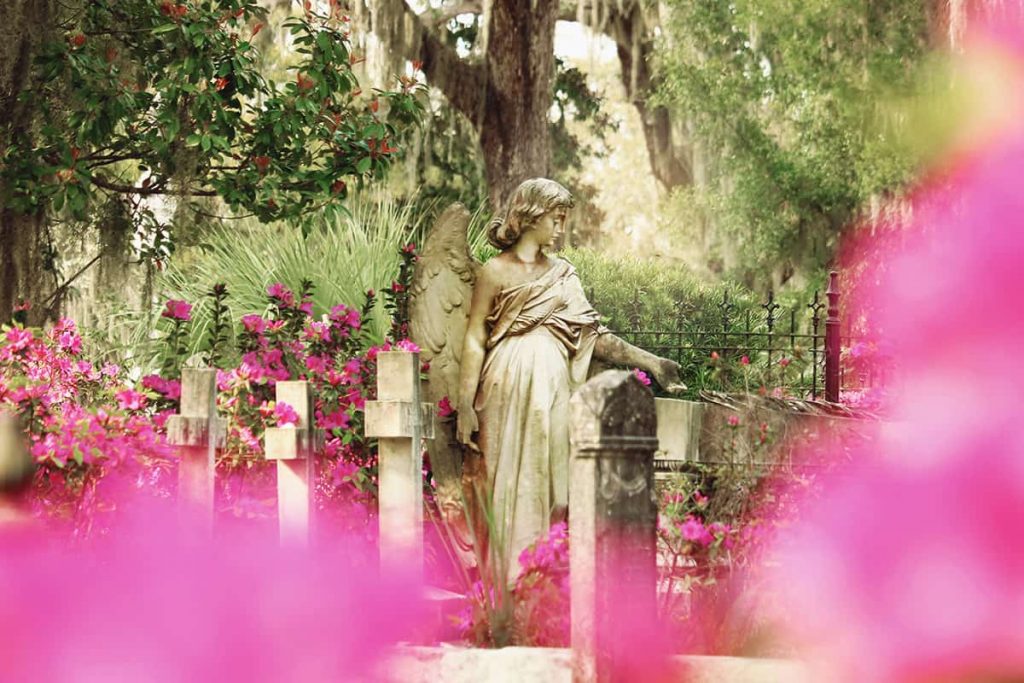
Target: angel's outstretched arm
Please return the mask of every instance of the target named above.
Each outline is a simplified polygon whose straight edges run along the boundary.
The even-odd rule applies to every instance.
[[[491,303],[499,289],[492,270],[485,265],[480,271],[474,287],[461,361],[457,432],[458,440],[467,445],[471,443],[473,433],[479,429],[477,416],[473,406],[478,387],[486,350],[486,319],[490,312]]]
[[[679,391],[685,389],[679,378],[679,365],[671,360],[662,358],[635,346],[609,332],[604,332],[598,337],[594,351],[594,356],[599,360],[614,364],[637,367],[648,371],[662,387],[669,391]]]

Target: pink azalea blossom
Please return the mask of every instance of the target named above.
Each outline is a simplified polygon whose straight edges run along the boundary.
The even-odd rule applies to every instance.
[[[293,407],[283,402],[277,402],[274,408],[273,412],[277,426],[284,426],[297,425],[299,421],[299,416]]]
[[[328,368],[329,359],[322,356],[312,355],[306,358],[305,362],[306,366],[309,371],[318,375],[324,374]]]
[[[699,543],[705,546],[709,545],[714,540],[711,534],[701,521],[695,517],[691,515],[680,525],[680,532],[683,538],[689,541]]]
[[[185,301],[172,299],[167,301],[161,316],[169,319],[181,321],[187,321],[191,320],[191,315],[192,305]]]
[[[444,396],[438,403],[438,416],[441,418],[447,418],[454,414],[454,410],[448,397]]]
[[[338,487],[346,485],[354,485],[359,472],[359,467],[353,463],[343,460],[339,460],[335,465],[332,471],[332,479],[334,486]]]
[[[350,415],[344,410],[337,410],[322,417],[319,424],[320,428],[327,430],[338,429],[344,430],[349,428],[350,424]]]
[[[267,330],[267,322],[262,316],[255,314],[250,314],[242,316],[241,321],[244,329],[251,334],[261,335]]]
[[[293,292],[280,282],[271,284],[267,288],[267,295],[271,298],[276,300],[285,306],[289,306],[293,305],[295,300]]]
[[[128,389],[115,393],[115,395],[118,405],[121,410],[126,410],[135,411],[143,409],[146,405],[147,399],[144,394]]]
[[[412,353],[419,353],[420,349],[415,343],[408,339],[400,339],[395,345],[396,349]]]
[[[16,352],[21,351],[27,348],[34,339],[32,331],[17,327],[13,327],[6,333],[5,337],[9,350]]]
[[[634,369],[633,374],[640,382],[646,386],[650,386],[652,382],[650,378],[647,373],[642,370],[638,369]]]
[[[739,416],[735,415],[729,415],[727,419],[727,424],[731,427],[736,427],[740,424],[740,420]]]

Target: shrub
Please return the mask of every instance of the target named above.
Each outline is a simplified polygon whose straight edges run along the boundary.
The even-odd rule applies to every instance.
[[[103,531],[96,514],[112,509],[110,488],[116,485],[148,489],[156,496],[166,496],[174,487],[167,473],[173,468],[174,454],[159,431],[165,417],[144,393],[136,391],[127,381],[121,368],[114,364],[96,365],[82,357],[82,343],[73,321],[61,319],[50,331],[5,325],[0,342],[0,407],[18,415],[25,429],[28,447],[37,467],[30,498],[35,515],[71,522],[71,532],[79,537]]]

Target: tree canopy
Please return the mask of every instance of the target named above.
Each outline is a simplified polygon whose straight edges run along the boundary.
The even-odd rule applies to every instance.
[[[257,0],[183,2],[143,0],[93,0],[62,5],[44,2],[47,11],[36,10],[44,39],[37,42],[6,93],[13,110],[0,123],[0,193],[7,223],[52,211],[82,220],[104,199],[126,203],[134,224],[141,228],[155,221],[151,208],[140,199],[154,195],[221,197],[234,211],[248,212],[263,220],[295,217],[312,210],[336,208],[347,194],[348,183],[381,176],[394,157],[401,128],[419,117],[418,82],[405,76],[395,91],[361,92],[351,67],[360,59],[351,49],[349,19],[335,1],[319,10],[305,2],[305,11],[285,22],[294,57],[291,80],[280,84],[264,77],[253,38],[263,29],[266,11]],[[28,258],[30,254],[6,251],[5,262]],[[14,292],[6,291],[3,304],[10,306]]]
[[[690,195],[739,246],[741,262],[749,269],[821,267],[833,256],[836,236],[872,198],[897,190],[913,176],[916,160],[898,143],[907,121],[898,108],[887,106],[885,93],[915,93],[917,70],[928,47],[929,26],[925,4],[899,0],[865,3],[852,0],[817,0],[796,4],[778,0],[737,0],[728,3],[670,0],[670,20],[660,55],[661,100],[686,114],[709,162],[707,184]]]

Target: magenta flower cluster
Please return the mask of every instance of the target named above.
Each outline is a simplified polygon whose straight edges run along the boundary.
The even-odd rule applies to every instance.
[[[73,321],[62,319],[46,332],[16,326],[5,329],[0,340],[0,407],[20,416],[25,426],[29,451],[40,468],[32,503],[40,515],[73,516],[83,525],[89,525],[96,508],[83,509],[83,493],[91,490],[102,476],[120,470],[168,467],[175,454],[164,440],[146,395],[136,390],[126,381],[119,365],[106,364],[99,367],[81,357],[82,341]]]

